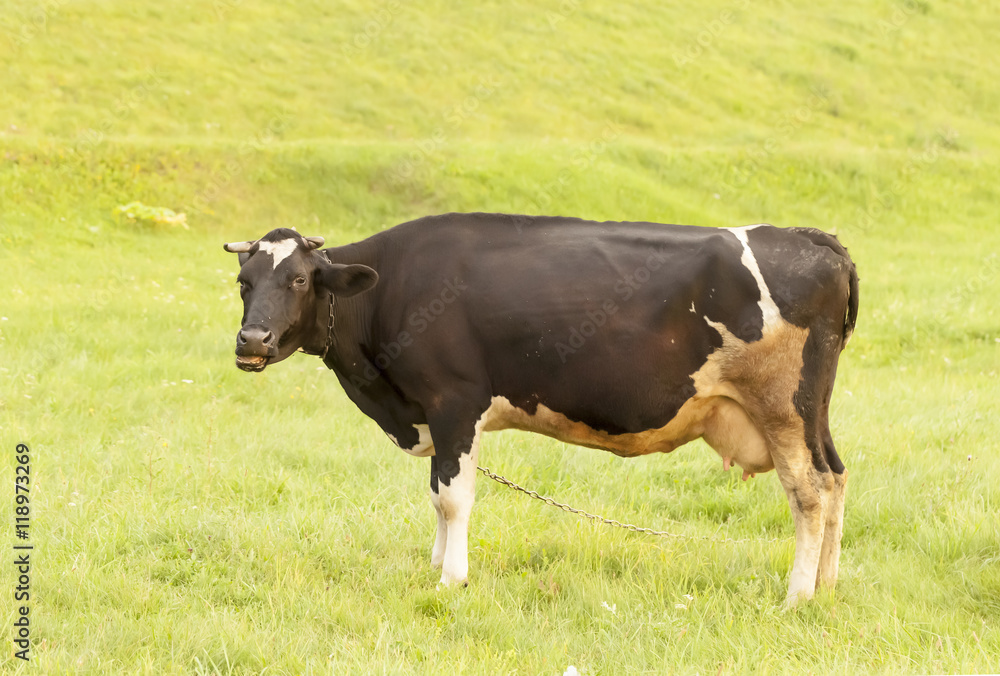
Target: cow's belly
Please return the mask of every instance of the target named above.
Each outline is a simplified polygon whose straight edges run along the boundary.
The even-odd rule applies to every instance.
[[[694,396],[684,403],[675,417],[665,426],[636,433],[612,434],[598,430],[539,404],[534,415],[514,406],[505,397],[494,397],[490,407],[484,414],[483,431],[514,429],[543,434],[567,443],[609,451],[623,457],[633,457],[660,452],[667,453],[695,439],[702,438],[723,458],[725,469],[734,464],[752,474],[770,471],[773,467],[773,461],[764,438],[741,405],[725,395]]]
[[[725,469],[736,464],[751,474],[773,470],[773,462],[763,436],[752,422],[742,406],[727,396],[693,396],[681,408],[677,416],[665,426],[637,433],[610,434],[569,418],[540,404],[533,414],[514,406],[504,397],[494,397],[490,406],[484,413],[480,429],[487,431],[514,429],[543,434],[567,443],[609,451],[623,457],[633,457],[660,452],[669,452],[697,438],[702,438],[723,457]],[[436,453],[426,424],[416,425],[420,438],[415,448],[403,448],[409,454],[423,458]],[[391,434],[390,439],[399,444]]]
[[[513,405],[504,397],[494,397],[491,405],[484,415],[486,419],[483,429],[489,431],[508,429],[517,429],[546,435],[567,443],[606,450],[626,458],[659,452],[669,452],[690,441],[700,437],[705,433],[704,422],[714,408],[714,398],[691,398],[683,405],[677,415],[666,426],[637,433],[613,434],[595,429],[582,422],[575,421],[563,414],[552,410],[543,404],[538,404],[535,413],[530,413]]]

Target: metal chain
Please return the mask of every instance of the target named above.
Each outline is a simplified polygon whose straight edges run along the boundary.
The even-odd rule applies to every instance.
[[[334,336],[334,305],[335,297],[332,291],[330,293],[330,303],[328,325],[328,334],[325,348],[321,359],[325,362],[328,353],[333,344]]]
[[[648,534],[666,538],[709,541],[735,544],[742,543],[768,543],[786,540],[790,538],[773,538],[765,540],[754,538],[734,539],[708,535],[702,535],[698,536],[660,531],[627,523],[623,523],[617,520],[603,517],[557,502],[551,498],[539,494],[535,491],[523,487],[493,472],[489,468],[480,467],[476,468],[485,475],[497,482],[564,511],[579,515],[590,520],[634,532]]]
[[[325,362],[328,353],[332,346],[334,338],[334,311],[335,295],[331,289],[330,296],[328,326],[328,334],[325,348],[321,358]],[[324,249],[323,253],[327,260],[332,264],[332,261],[329,256],[328,252]]]

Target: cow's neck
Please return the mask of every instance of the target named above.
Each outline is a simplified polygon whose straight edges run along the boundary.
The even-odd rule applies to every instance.
[[[376,351],[372,337],[372,322],[381,292],[378,284],[372,290],[347,298],[336,298],[334,309],[334,340],[324,363],[336,373],[346,393],[361,411],[376,421],[388,433],[400,437],[399,426],[409,427],[424,421],[419,409],[379,374],[370,360]],[[386,272],[387,256],[372,239],[353,244],[324,251],[333,263],[367,265],[380,274],[380,284],[390,282],[391,275]],[[316,335],[325,337],[328,331],[329,303],[323,303],[325,309],[318,309]],[[315,352],[322,355],[324,347]]]
[[[333,306],[333,343],[330,347],[326,362],[332,369],[351,364],[370,337],[372,320],[375,307],[377,288],[354,296],[335,298]],[[375,245],[368,240],[353,244],[324,250],[323,254],[334,264],[363,264],[378,271],[379,254]],[[331,305],[328,298],[318,304],[315,335],[322,346],[318,353],[323,354],[329,339],[329,325]]]

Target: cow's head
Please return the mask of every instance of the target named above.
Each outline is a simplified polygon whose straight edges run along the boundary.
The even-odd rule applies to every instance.
[[[367,266],[334,264],[321,252],[315,251],[325,243],[322,237],[304,237],[293,230],[281,228],[271,231],[259,240],[224,244],[225,251],[239,254],[240,271],[238,276],[244,307],[241,329],[237,336],[236,365],[245,371],[262,371],[268,364],[283,360],[300,348],[322,354],[327,346],[330,293],[337,297],[348,297],[369,289],[378,281],[377,273]]]

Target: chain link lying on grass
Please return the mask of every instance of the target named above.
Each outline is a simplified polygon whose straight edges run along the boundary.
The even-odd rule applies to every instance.
[[[480,467],[476,468],[485,475],[497,482],[564,511],[572,513],[597,522],[638,533],[644,533],[661,537],[691,540],[700,540],[716,542],[737,544],[750,542],[763,544],[789,540],[789,537],[779,537],[763,540],[755,538],[732,539],[727,537],[723,538],[710,535],[692,535],[673,533],[634,525],[603,517],[557,502],[551,498],[539,494],[535,491],[523,487],[493,472],[488,468]]]

